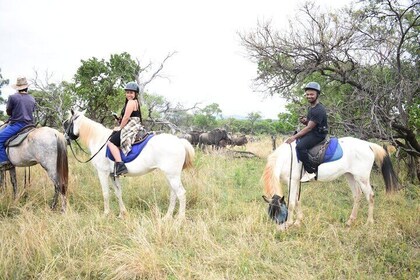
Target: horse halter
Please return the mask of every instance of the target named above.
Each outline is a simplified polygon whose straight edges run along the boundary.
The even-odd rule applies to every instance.
[[[269,204],[267,214],[269,215],[270,219],[274,221],[276,224],[280,225],[286,222],[288,217],[288,208],[284,200],[284,197],[280,197],[279,195],[275,194],[274,195],[271,199],[267,199],[264,195],[263,199]]]
[[[74,121],[81,115],[78,115],[73,118],[73,116],[68,120],[66,120],[63,124],[64,129],[65,127],[65,132],[64,136],[76,160],[82,163],[86,163],[92,160],[102,149],[108,142],[109,139],[111,138],[112,134],[108,137],[104,144],[100,147],[98,151],[86,161],[82,161],[78,159],[71,145],[71,141],[73,140],[84,153],[89,154],[89,153],[84,150],[80,145],[77,140],[79,137],[79,135],[75,135],[73,131],[74,127]]]
[[[73,132],[74,126],[74,120],[75,120],[80,116],[73,117],[71,117],[70,120],[66,120],[63,124],[63,126],[65,129],[65,135],[64,133],[65,138],[69,145],[71,140],[75,140],[78,139],[79,136],[74,134]]]

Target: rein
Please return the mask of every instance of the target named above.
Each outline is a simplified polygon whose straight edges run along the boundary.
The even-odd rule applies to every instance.
[[[111,134],[107,139],[105,142],[94,155],[89,158],[88,160],[84,161],[79,160],[76,155],[71,145],[71,141],[69,141],[69,145],[73,155],[76,159],[78,161],[81,163],[86,163],[92,160],[101,150],[107,143],[109,139],[110,139],[113,134]],[[82,149],[76,140],[74,140],[82,150],[83,152],[88,153]]]
[[[289,144],[291,152],[291,160],[289,176],[288,193],[288,198],[287,205],[289,205],[290,201],[290,197],[291,181],[292,177],[293,163],[293,151],[292,146],[293,145]],[[301,192],[301,187],[302,183],[300,181],[299,183],[298,200],[299,202],[300,198]],[[301,173],[301,175],[303,170],[303,166],[302,165]],[[286,216],[286,220],[287,222],[287,218]]]

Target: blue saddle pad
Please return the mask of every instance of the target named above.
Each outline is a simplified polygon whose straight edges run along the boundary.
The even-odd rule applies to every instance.
[[[133,145],[131,151],[125,156],[123,152],[120,149],[120,152],[121,158],[124,163],[127,163],[133,161],[141,152],[148,142],[155,134],[151,134],[147,136],[145,140],[139,143]],[[106,153],[106,158],[107,156],[110,160],[115,161],[115,160],[110,151],[108,147],[107,146]]]
[[[343,155],[343,151],[341,146],[338,141],[338,138],[333,137],[329,139],[331,140],[330,141],[325,153],[323,162],[329,162],[334,161],[340,159]]]

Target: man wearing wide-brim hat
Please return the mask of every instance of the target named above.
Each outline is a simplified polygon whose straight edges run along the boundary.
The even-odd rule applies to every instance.
[[[18,77],[16,83],[11,86],[18,91],[14,94],[9,96],[6,107],[6,113],[10,116],[8,122],[7,120],[7,125],[3,126],[0,131],[0,167],[10,163],[8,158],[6,152],[4,144],[9,138],[15,135],[24,127],[31,124],[34,124],[34,119],[33,115],[36,107],[35,99],[28,92],[29,84],[27,81],[26,77]]]

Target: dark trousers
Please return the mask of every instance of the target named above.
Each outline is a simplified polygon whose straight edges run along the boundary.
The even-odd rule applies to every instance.
[[[113,131],[111,138],[108,140],[116,146],[119,147],[121,146],[121,130],[117,131]]]
[[[316,172],[316,168],[312,167],[309,162],[309,159],[308,150],[315,146],[323,140],[326,138],[324,137],[320,137],[312,133],[307,134],[298,140],[296,147],[296,150],[298,154],[299,159],[302,161],[304,168],[308,173],[312,173]]]

